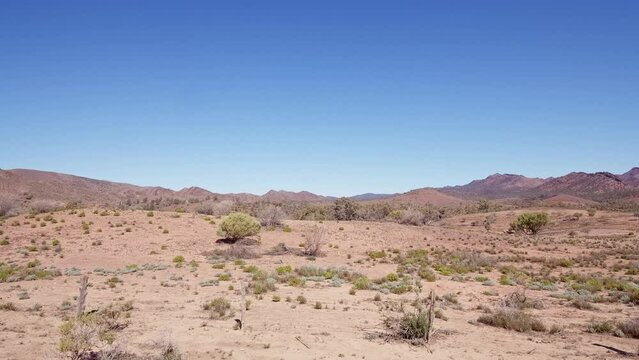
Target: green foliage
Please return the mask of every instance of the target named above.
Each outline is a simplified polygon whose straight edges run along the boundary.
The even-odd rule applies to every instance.
[[[105,308],[98,311],[82,315],[76,318],[71,319],[65,322],[58,328],[61,336],[58,347],[59,351],[70,356],[73,359],[87,359],[91,358],[91,352],[111,344],[116,340],[117,332],[128,325],[122,320],[130,317],[130,311],[134,308],[130,302],[112,304]]]
[[[259,222],[254,218],[247,214],[239,212],[234,212],[225,217],[222,221],[218,230],[218,235],[228,239],[235,240],[244,238],[250,236],[258,235],[261,227]]]
[[[385,254],[387,253],[383,250],[379,251],[370,251],[368,254],[370,258],[374,259],[378,259],[385,258],[387,254]]]
[[[412,340],[417,339],[421,339],[425,338],[428,331],[430,327],[430,319],[427,312],[422,310],[415,313],[406,313],[402,318],[399,324],[399,334],[402,338]]]
[[[276,268],[276,271],[278,275],[283,275],[289,273],[291,273],[293,269],[292,268],[290,265],[284,265],[286,266],[281,266]]]
[[[222,297],[218,297],[203,305],[203,310],[210,311],[211,318],[224,318],[228,310],[230,310],[231,306],[229,301]]]
[[[547,213],[543,212],[534,212],[530,213],[524,213],[518,216],[516,220],[511,224],[511,230],[517,231],[532,235],[536,234],[544,227],[549,223],[549,217]]]
[[[369,288],[370,286],[370,281],[367,277],[362,275],[355,278],[354,278],[352,282],[355,289],[360,290],[364,290]]]
[[[351,200],[347,198],[340,198],[335,201],[333,206],[334,216],[336,220],[340,220],[347,221],[356,219],[357,215],[357,204]]]
[[[27,280],[27,281],[39,279],[49,279],[61,275],[61,271],[54,269],[45,269],[39,268],[37,263],[32,263],[26,266],[0,263],[0,283]]]

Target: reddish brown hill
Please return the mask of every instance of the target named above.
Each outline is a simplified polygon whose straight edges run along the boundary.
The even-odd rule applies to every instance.
[[[597,204],[597,202],[587,199],[580,197],[575,196],[571,195],[561,194],[543,200],[542,203],[545,205],[567,205],[576,206],[593,205]]]
[[[439,191],[455,196],[466,198],[477,198],[481,197],[488,198],[504,198],[513,197],[530,193],[531,190],[543,184],[547,180],[539,178],[529,178],[521,175],[509,174],[498,174],[491,175],[484,179],[479,180],[475,180],[465,185],[440,188]]]
[[[218,197],[222,194],[217,194],[209,191],[205,189],[198,187],[187,187],[189,188],[184,188],[176,192],[175,194],[181,197],[196,198],[202,199]]]
[[[0,194],[3,194],[24,199],[42,199],[55,200],[63,202],[70,202],[75,201],[84,203],[105,204],[116,204],[123,201],[143,198],[152,199],[162,197],[175,197],[175,192],[169,189],[158,187],[145,187],[122,183],[111,182],[52,172],[22,169],[13,170],[0,170]]]
[[[630,170],[624,174],[618,175],[618,178],[622,180],[625,184],[634,187],[639,187],[639,167],[635,167]]]
[[[399,203],[406,203],[422,205],[449,206],[454,206],[466,203],[466,200],[461,199],[441,192],[439,190],[431,188],[423,188],[414,190],[401,194],[384,199],[383,201],[387,201]]]
[[[544,183],[534,189],[542,194],[553,195],[562,194],[579,195],[588,197],[625,190],[626,186],[620,178],[608,172],[587,173],[581,172],[574,172],[561,177],[549,179]]]

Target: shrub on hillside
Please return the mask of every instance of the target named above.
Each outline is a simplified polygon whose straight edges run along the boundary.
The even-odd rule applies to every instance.
[[[518,216],[516,220],[511,224],[511,230],[525,233],[531,235],[537,234],[539,231],[549,223],[549,217],[547,213],[543,212],[533,212],[529,213],[524,213]]]
[[[332,208],[328,205],[308,204],[295,211],[295,218],[299,220],[311,220],[318,221],[329,220],[331,217]]]
[[[55,210],[61,207],[60,204],[52,200],[35,200],[30,203],[30,207],[32,212],[37,214],[41,213],[50,212]]]
[[[418,226],[426,224],[426,218],[424,214],[420,211],[415,209],[410,208],[402,211],[399,216],[398,222],[402,224],[408,224]]]
[[[227,239],[236,240],[255,235],[259,233],[261,227],[258,221],[254,218],[247,214],[238,212],[234,212],[225,217],[222,221],[218,230],[217,234]]]
[[[273,227],[282,225],[282,221],[285,217],[285,213],[281,207],[271,204],[266,205],[266,206],[259,210],[259,216],[262,226]]]
[[[381,221],[387,218],[393,210],[390,204],[386,203],[372,203],[370,204],[359,204],[357,211],[357,217],[358,219],[374,221]]]
[[[346,221],[355,220],[357,216],[357,204],[351,200],[347,198],[339,198],[334,202],[333,206],[334,216],[336,220],[342,220]]]
[[[17,199],[12,198],[8,196],[0,196],[0,217],[2,217],[9,214],[12,210],[16,208],[18,204],[16,200]]]

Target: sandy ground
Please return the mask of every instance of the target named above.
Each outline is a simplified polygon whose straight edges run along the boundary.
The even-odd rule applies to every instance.
[[[247,294],[252,303],[245,316],[245,330],[234,330],[234,317],[222,320],[210,319],[201,304],[221,295],[231,302],[237,318],[241,302],[240,282],[250,276],[230,260],[222,270],[212,268],[203,252],[227,248],[228,244],[216,243],[217,224],[211,224],[202,215],[155,212],[153,218],[141,211],[121,211],[119,216],[95,214],[87,208],[85,218],[66,212],[53,213],[56,224],[22,216],[3,220],[0,229],[11,243],[0,247],[0,262],[22,265],[37,258],[43,267],[56,266],[63,274],[52,279],[0,283],[0,303],[13,302],[18,311],[0,311],[0,359],[45,359],[54,353],[60,337],[58,327],[75,310],[62,307],[64,300],[74,304],[78,291],[79,273],[88,274],[91,285],[87,300],[87,309],[97,309],[115,301],[132,300],[134,306],[127,326],[118,335],[131,353],[154,354],[154,340],[170,337],[186,359],[321,359],[347,358],[368,359],[611,359],[624,357],[593,343],[635,352],[639,349],[639,340],[586,332],[588,325],[593,319],[618,321],[639,316],[638,307],[617,302],[597,304],[598,311],[582,310],[567,305],[567,301],[549,296],[553,292],[562,292],[562,284],[557,291],[526,291],[527,296],[540,300],[544,308],[529,310],[549,327],[556,324],[563,330],[558,333],[542,332],[521,333],[476,323],[482,312],[478,305],[497,307],[503,297],[517,290],[518,286],[500,285],[498,268],[483,274],[496,284],[490,287],[471,279],[478,274],[466,274],[470,281],[455,281],[452,276],[439,276],[435,282],[423,282],[423,295],[433,289],[437,295],[457,294],[458,304],[437,303],[448,320],[436,319],[434,340],[427,346],[415,346],[399,341],[386,341],[378,335],[385,332],[380,304],[405,299],[408,303],[416,297],[412,292],[398,295],[363,289],[349,295],[351,284],[334,287],[328,282],[307,282],[303,288],[278,283],[276,291],[264,294],[262,300]],[[632,214],[601,212],[590,218],[584,210],[580,220],[567,220],[574,210],[547,209],[554,223],[536,237],[506,234],[505,230],[518,212],[496,212],[496,220],[489,232],[480,224],[487,214],[452,217],[433,225],[419,227],[392,223],[286,221],[292,232],[261,230],[256,250],[262,254],[280,242],[298,249],[305,231],[315,225],[326,228],[330,246],[324,248],[326,255],[313,260],[293,254],[276,256],[266,255],[244,261],[269,271],[284,264],[298,266],[345,267],[376,279],[397,270],[397,263],[374,261],[367,256],[368,251],[387,249],[473,249],[504,257],[518,255],[524,258],[579,258],[595,253],[606,264],[637,262],[639,222]],[[111,276],[95,274],[94,269],[122,269],[131,264],[165,264],[167,269],[116,275],[123,282],[112,288],[105,283]],[[624,273],[605,268],[582,266],[580,261],[571,271],[624,277]],[[231,273],[231,279],[209,287],[200,287],[200,282],[214,278],[221,272]],[[57,253],[51,249],[25,251],[25,247],[49,244],[55,239],[60,241],[63,250]],[[199,264],[195,269],[188,265],[176,269],[171,260],[178,255]],[[521,260],[516,266],[534,269],[540,265],[532,260]],[[308,299],[307,304],[296,304],[298,294]],[[88,235],[82,227],[82,222],[90,223]],[[42,305],[39,311],[27,311],[36,304]],[[280,302],[272,301],[273,293],[282,297]],[[560,267],[552,271],[557,274],[568,270]],[[313,308],[317,301],[322,303],[323,309]],[[381,301],[374,301],[375,294],[381,294]],[[21,226],[11,226],[17,220]]]

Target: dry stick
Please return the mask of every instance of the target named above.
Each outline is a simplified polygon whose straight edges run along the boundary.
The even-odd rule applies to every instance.
[[[429,318],[428,327],[426,331],[426,342],[428,343],[430,340],[433,324],[434,318],[435,296],[435,295],[433,290],[430,291],[430,296],[428,310],[428,316]]]
[[[85,306],[86,297],[88,292],[88,276],[84,274],[80,280],[79,295],[77,301],[77,317],[78,317],[82,316],[84,312]]]
[[[301,340],[300,336],[297,336],[294,338],[298,341],[308,349],[310,349],[310,347],[305,343]]]
[[[241,284],[241,320],[240,328],[244,333],[245,321],[246,302],[245,298],[246,290],[246,286],[244,281],[242,281]]]

